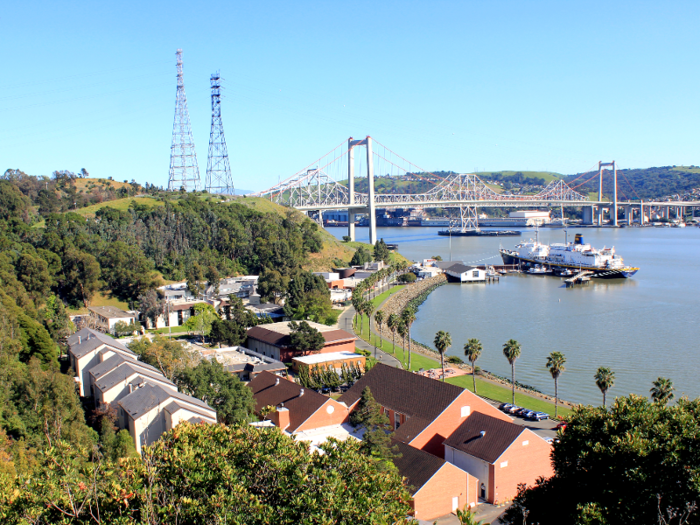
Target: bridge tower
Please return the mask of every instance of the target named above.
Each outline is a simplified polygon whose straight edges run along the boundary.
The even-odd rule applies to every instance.
[[[188,110],[183,77],[182,49],[178,49],[176,53],[177,81],[176,104],[171,150],[168,190],[175,191],[183,187],[186,191],[199,189],[200,177]]]
[[[374,245],[377,241],[376,222],[376,209],[374,185],[374,176],[372,146],[372,138],[369,136],[362,140],[353,140],[352,136],[348,140],[348,183],[349,197],[348,220],[348,236],[355,242],[355,214],[354,165],[354,148],[358,146],[366,146],[367,162],[368,200],[366,209],[369,214],[369,236],[370,244]]]
[[[230,167],[221,114],[221,79],[218,72],[211,75],[211,96],[212,116],[206,176],[205,189],[209,192],[230,195],[234,195],[235,193]]]
[[[599,184],[598,201],[601,202],[603,197],[603,167],[612,167],[613,173],[613,205],[611,213],[612,224],[617,227],[618,225],[617,212],[618,208],[617,189],[617,173],[615,160],[611,162],[605,163],[599,160]],[[603,205],[599,203],[598,210],[597,226],[602,226],[603,210]]]

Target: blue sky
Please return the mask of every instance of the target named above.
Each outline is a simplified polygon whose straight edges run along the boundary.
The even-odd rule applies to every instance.
[[[573,173],[589,170],[600,160],[616,160],[621,168],[699,164],[700,2],[550,2],[536,1],[370,2],[299,2],[12,2],[0,12],[2,26],[0,105],[0,169],[17,168],[34,175],[85,168],[94,176],[167,185],[175,93],[175,50],[183,48],[185,83],[201,175],[205,173],[210,123],[209,76],[219,69],[224,80],[223,118],[234,180],[237,188],[261,190],[305,167],[350,136],[371,136],[424,169],[460,171],[514,169]]]

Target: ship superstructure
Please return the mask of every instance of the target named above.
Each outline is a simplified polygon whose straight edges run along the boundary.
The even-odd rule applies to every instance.
[[[504,264],[517,264],[528,268],[535,265],[545,265],[549,267],[556,273],[561,273],[569,269],[593,272],[593,277],[602,278],[627,278],[635,274],[640,269],[625,265],[622,257],[617,255],[614,247],[600,249],[596,249],[585,243],[581,234],[576,234],[574,243],[555,243],[548,245],[539,243],[539,240],[522,242],[515,246],[513,250],[503,249],[499,250]]]

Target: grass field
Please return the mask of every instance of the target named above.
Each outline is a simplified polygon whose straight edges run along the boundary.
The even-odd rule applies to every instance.
[[[113,306],[125,310],[129,310],[129,305],[125,302],[121,301],[116,298],[110,297],[108,293],[97,292],[90,303],[91,306]],[[69,315],[76,315],[89,313],[86,307],[76,309],[70,308],[67,309]]]
[[[86,217],[93,217],[98,210],[106,207],[110,207],[118,210],[127,211],[130,205],[134,201],[141,205],[158,206],[163,206],[164,202],[148,197],[140,197],[138,198],[130,197],[128,198],[118,199],[89,206],[76,210],[73,212]]]
[[[369,336],[370,332],[367,317],[363,315],[362,326],[362,339],[386,353],[393,355],[406,366],[408,357],[406,351],[402,348],[400,336],[396,335],[396,346],[391,345],[391,332],[384,328],[382,340],[376,334]],[[511,402],[512,396],[511,389],[476,376],[477,392],[481,396],[501,402]],[[538,410],[554,416],[554,404],[544,400],[516,391],[515,396],[516,404],[532,410]],[[410,371],[418,371],[422,369],[431,369],[440,367],[439,357],[434,359],[412,351]],[[473,392],[473,380],[471,375],[464,375],[448,379],[447,382],[469,390]],[[375,307],[379,305],[391,295],[405,286],[397,286],[377,296],[372,302]],[[558,410],[558,415],[566,415],[572,411],[568,408],[560,406]],[[360,336],[360,326],[359,321],[355,323],[356,335]]]

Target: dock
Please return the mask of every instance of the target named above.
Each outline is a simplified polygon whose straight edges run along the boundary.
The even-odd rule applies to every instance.
[[[594,272],[586,270],[580,272],[574,276],[570,278],[565,280],[566,287],[572,287],[576,285],[582,285],[589,284],[591,280],[591,276]]]

